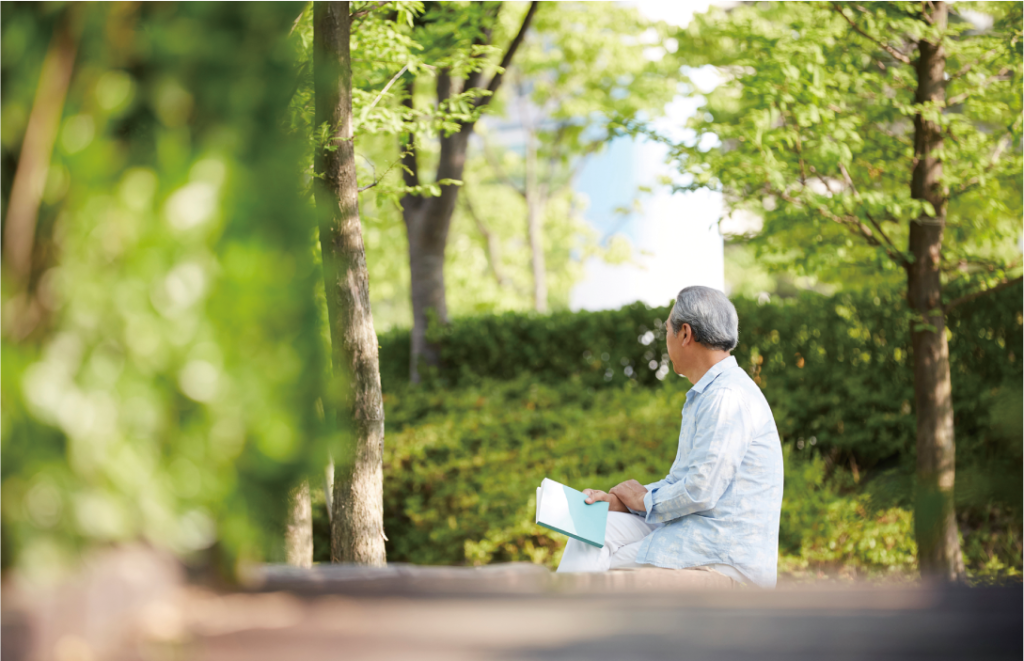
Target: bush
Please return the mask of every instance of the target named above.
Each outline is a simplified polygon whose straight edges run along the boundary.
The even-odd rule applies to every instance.
[[[628,386],[618,390],[594,390],[572,379],[557,387],[520,378],[506,382],[491,381],[440,394],[407,387],[386,396],[389,430],[385,448],[385,525],[389,537],[388,560],[432,564],[485,564],[491,562],[521,560],[552,564],[559,559],[563,538],[533,525],[534,490],[545,476],[581,489],[588,487],[608,488],[629,477],[652,481],[661,477],[675,454],[678,418],[670,412],[681,407],[681,390],[668,388],[656,392]]]
[[[829,297],[805,291],[798,298],[761,305],[749,299],[734,299],[740,319],[740,343],[734,354],[761,386],[772,407],[784,441],[796,445],[814,445],[821,451],[837,451],[845,463],[852,459],[862,468],[895,459],[914,452],[913,386],[905,302],[896,293],[870,292]],[[555,385],[570,378],[587,389],[617,388],[625,384],[656,388],[669,371],[662,324],[671,310],[637,303],[618,310],[597,312],[560,312],[545,316],[515,313],[460,319],[434,331],[442,336],[443,369],[434,377],[445,387],[474,384],[485,378],[506,380],[525,375],[536,381]],[[1019,285],[955,308],[948,321],[959,456],[990,456],[1001,443],[991,435],[989,413],[1002,388],[1019,388],[1023,373],[1017,352],[1022,345],[1021,289]],[[408,381],[409,331],[397,330],[381,336],[381,370],[385,392],[393,392]]]
[[[829,461],[820,456],[796,453],[787,448],[785,452],[785,490],[780,529],[780,571],[798,576],[827,574],[848,577],[895,574],[906,575],[916,571],[916,548],[913,531],[913,515],[906,505],[887,504],[868,490],[858,490],[859,477],[845,471],[829,471]]]
[[[442,395],[409,388],[388,395],[389,425],[400,430],[389,433],[385,451],[385,517],[389,562],[455,565],[526,561],[557,567],[566,538],[534,524],[534,489],[545,476],[579,488],[608,488],[630,477],[647,483],[663,477],[675,454],[678,431],[677,412],[685,399],[685,387],[593,389],[571,381],[557,387],[520,378],[508,382],[489,381]],[[798,574],[820,571],[850,575],[905,573],[916,567],[912,515],[904,505],[880,502],[870,493],[850,493],[853,485],[850,474],[831,470],[824,458],[787,449],[785,494],[780,536],[781,570]]]
[[[408,333],[395,331],[381,337],[387,428],[385,447],[385,517],[389,560],[429,564],[480,564],[518,559],[557,566],[565,538],[533,524],[533,490],[545,476],[579,488],[607,488],[627,478],[652,481],[663,477],[676,452],[678,419],[688,382],[665,372],[663,321],[669,310],[639,304],[608,312],[560,313],[544,317],[516,314],[457,320],[444,329],[444,367],[425,388],[408,386]],[[884,575],[912,571],[915,566],[912,517],[914,437],[913,394],[903,302],[894,296],[880,293],[831,297],[805,294],[798,299],[765,305],[737,299],[742,341],[734,354],[761,386],[773,408],[786,452],[786,485],[780,536],[780,571],[796,574]],[[1021,449],[1020,404],[1021,288],[1017,287],[958,308],[949,320],[958,448],[957,502],[968,570],[978,579],[1021,574]]]

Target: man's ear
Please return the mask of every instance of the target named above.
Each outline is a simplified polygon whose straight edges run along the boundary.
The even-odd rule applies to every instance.
[[[688,323],[683,323],[678,334],[681,345],[685,346],[689,341],[692,337],[692,329]]]

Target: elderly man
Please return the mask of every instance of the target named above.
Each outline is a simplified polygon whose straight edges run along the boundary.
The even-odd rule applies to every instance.
[[[685,398],[677,455],[666,478],[644,486],[634,479],[615,486],[608,492],[586,489],[587,502],[606,501],[610,503],[604,548],[598,548],[569,539],[558,572],[587,572],[654,567],[683,570],[673,576],[703,586],[750,584],[768,588],[775,587],[779,525],[783,486],[783,464],[780,440],[770,408],[761,391],[730,354],[738,342],[738,320],[736,310],[724,294],[711,288],[694,286],[680,290],[666,325],[666,346],[675,372],[686,377],[693,384]]]

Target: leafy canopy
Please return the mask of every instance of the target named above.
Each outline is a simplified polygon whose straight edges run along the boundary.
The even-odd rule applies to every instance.
[[[714,65],[722,79],[690,122],[691,138],[675,144],[673,153],[684,176],[683,189],[709,188],[723,192],[732,210],[753,213],[763,219],[763,229],[752,239],[761,258],[776,266],[848,286],[870,281],[899,279],[906,260],[909,222],[923,213],[934,215],[928,203],[910,198],[910,181],[914,164],[913,119],[919,111],[939,122],[943,130],[943,183],[950,195],[943,252],[945,282],[961,289],[1001,280],[1020,269],[1021,158],[1021,3],[957,3],[951,7],[948,29],[928,25],[917,3],[784,3],[747,5],[698,15],[679,37],[679,56],[691,65]],[[915,41],[922,38],[941,40],[947,54],[946,104],[938,108],[916,106]]]

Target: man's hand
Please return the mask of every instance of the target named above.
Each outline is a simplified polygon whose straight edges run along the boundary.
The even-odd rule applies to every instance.
[[[599,501],[609,502],[609,511],[629,513],[629,511],[623,504],[618,497],[600,490],[590,489],[584,489],[582,493],[587,497],[585,503],[590,504]]]
[[[641,511],[647,511],[644,502],[644,497],[649,490],[633,478],[616,486],[610,490],[610,495],[618,498],[618,500],[630,510]]]

